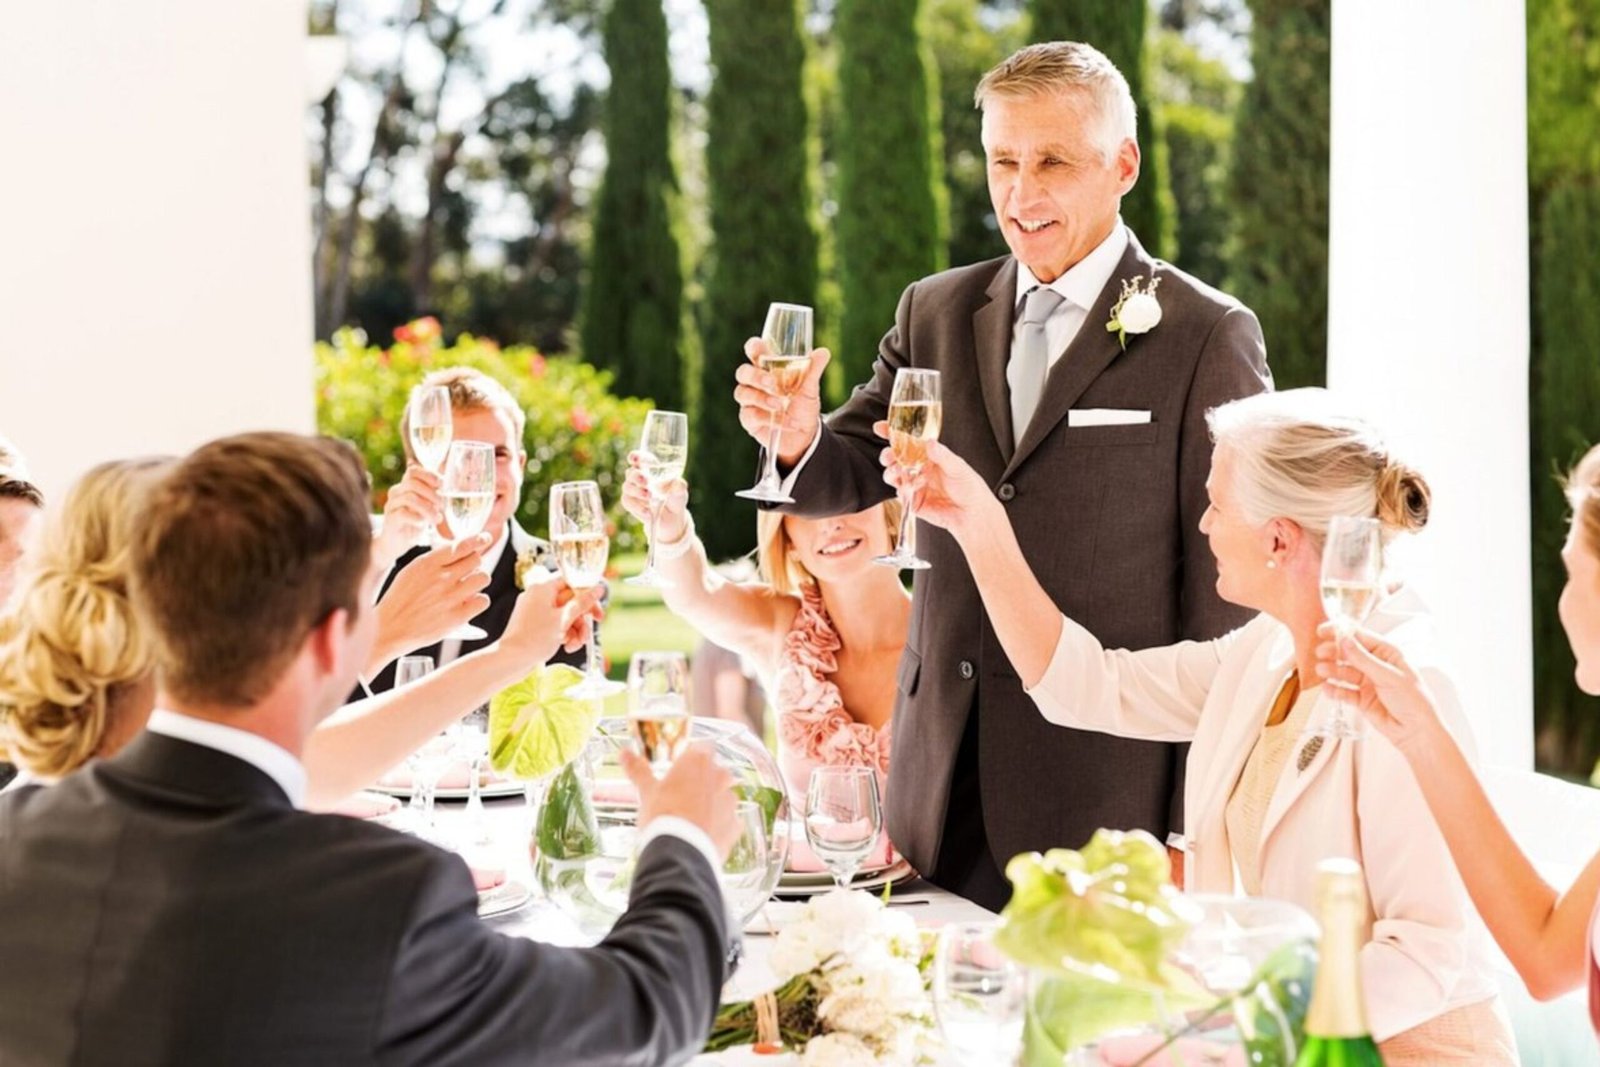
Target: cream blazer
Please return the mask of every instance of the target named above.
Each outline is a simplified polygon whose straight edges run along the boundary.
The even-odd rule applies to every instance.
[[[1496,987],[1487,938],[1406,760],[1392,744],[1370,727],[1359,742],[1327,739],[1300,770],[1301,745],[1287,761],[1263,822],[1260,858],[1263,894],[1314,910],[1316,866],[1325,857],[1345,856],[1363,863],[1373,919],[1372,938],[1362,951],[1362,971],[1369,1025],[1380,1042],[1448,1011],[1493,997]],[[1293,641],[1286,627],[1265,614],[1219,639],[1136,651],[1106,650],[1092,634],[1068,619],[1044,676],[1029,693],[1047,719],[1060,725],[1150,740],[1191,742],[1185,790],[1188,888],[1199,892],[1234,893],[1235,875],[1224,822],[1225,807],[1277,692],[1295,667]],[[1471,757],[1471,742],[1455,688],[1432,657],[1429,619],[1419,599],[1403,588],[1380,603],[1366,624],[1398,645],[1425,680],[1447,724]]]

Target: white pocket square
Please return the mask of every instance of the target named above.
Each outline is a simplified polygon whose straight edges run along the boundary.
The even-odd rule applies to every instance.
[[[1068,428],[1115,425],[1148,424],[1151,420],[1151,413],[1146,410],[1120,409],[1069,409],[1068,414]]]

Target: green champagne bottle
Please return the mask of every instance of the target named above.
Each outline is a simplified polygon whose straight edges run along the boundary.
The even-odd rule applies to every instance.
[[[1366,938],[1368,915],[1364,879],[1360,864],[1348,859],[1328,859],[1318,865],[1317,904],[1321,926],[1320,958],[1305,1026],[1306,1042],[1295,1062],[1296,1067],[1382,1067],[1383,1060],[1367,1026],[1360,977],[1359,952]]]

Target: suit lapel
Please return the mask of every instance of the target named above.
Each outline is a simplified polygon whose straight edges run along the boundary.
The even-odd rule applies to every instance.
[[[1008,256],[986,290],[987,301],[973,313],[973,332],[984,404],[1001,458],[1009,457],[1013,450],[1010,401],[1006,370],[1009,359],[1015,313],[1014,303],[1017,273],[1017,260]]]
[[[1209,777],[1204,796],[1199,799],[1198,810],[1206,812],[1220,824],[1225,817],[1226,805],[1238,782],[1246,762],[1260,735],[1263,721],[1273,699],[1294,667],[1294,643],[1285,628],[1278,627],[1272,637],[1266,640],[1239,688],[1230,702],[1233,710],[1225,722],[1216,753],[1218,773]]]
[[[1037,411],[1012,456],[1003,478],[1008,478],[1039,446],[1093,382],[1122,352],[1115,335],[1104,329],[1120,293],[1122,280],[1137,274],[1150,274],[1155,266],[1130,231],[1128,245],[1115,270],[1087,315],[1083,324],[1063,355],[1051,369]],[[1007,418],[1009,423],[1009,402],[1007,398]],[[1002,366],[1001,381],[1004,385],[1004,370]]]

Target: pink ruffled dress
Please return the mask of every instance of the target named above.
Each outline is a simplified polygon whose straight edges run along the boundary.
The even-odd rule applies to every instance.
[[[892,722],[878,729],[854,720],[844,706],[839,690],[830,677],[837,671],[836,653],[842,645],[815,585],[802,586],[801,603],[785,639],[774,681],[773,703],[776,710],[780,766],[794,807],[803,808],[811,771],[823,765],[866,766],[878,771],[881,798],[889,768]],[[822,868],[802,841],[797,841],[789,866],[801,870]],[[885,833],[866,866],[885,866],[895,858]]]

